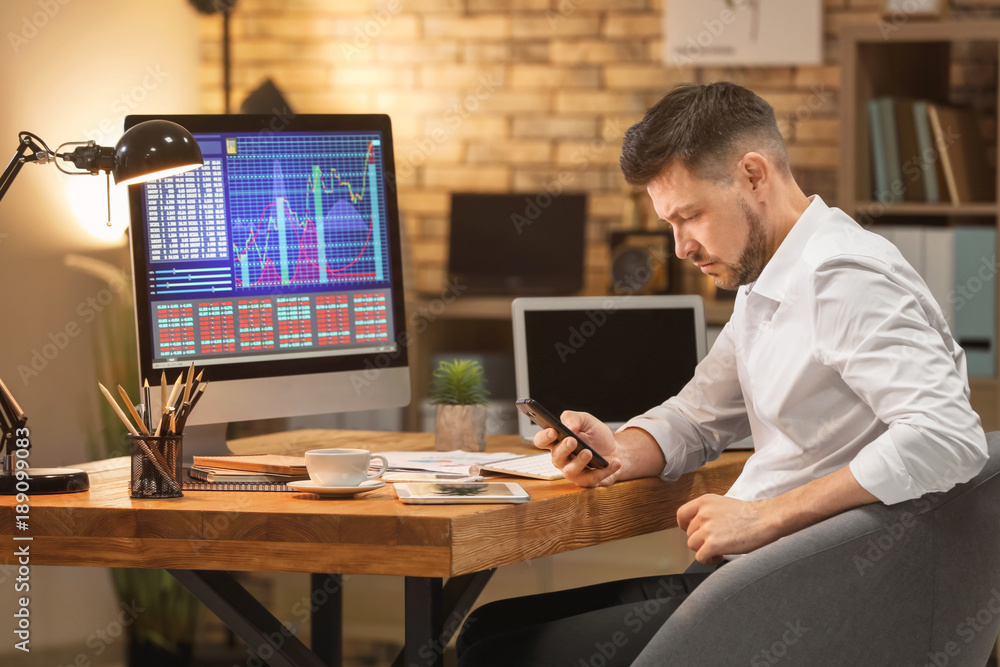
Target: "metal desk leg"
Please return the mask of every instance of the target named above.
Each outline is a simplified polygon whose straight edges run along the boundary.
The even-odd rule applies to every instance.
[[[475,573],[450,578],[443,587],[441,578],[405,577],[405,645],[392,667],[442,667],[445,648],[453,637],[461,628],[462,623],[488,582],[495,570],[491,569]]]
[[[269,667],[327,667],[322,660],[313,653],[235,580],[228,571],[168,570],[177,580],[214,613],[248,645],[252,653]]]
[[[343,655],[343,625],[342,620],[343,608],[342,601],[343,597],[342,576],[338,574],[328,574],[312,573],[310,577],[311,642],[313,651],[328,667],[341,667]]]

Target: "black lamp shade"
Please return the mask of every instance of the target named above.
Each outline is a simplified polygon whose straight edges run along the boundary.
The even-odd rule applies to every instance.
[[[116,185],[138,183],[190,170],[201,166],[204,162],[200,148],[191,134],[182,126],[166,120],[149,120],[136,125],[125,132],[115,147],[112,172]]]

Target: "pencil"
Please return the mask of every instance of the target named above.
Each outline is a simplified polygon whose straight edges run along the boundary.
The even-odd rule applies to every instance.
[[[148,430],[144,422],[136,410],[132,402],[125,389],[119,384],[118,389],[120,395],[125,403],[128,410],[138,426],[143,435],[150,435]]]
[[[129,419],[117,403],[107,388],[98,382],[99,387],[120,419],[126,426],[132,435],[139,435],[138,431],[132,424]]]
[[[146,428],[147,434],[152,427],[151,422],[151,398],[148,378],[144,380],[143,395],[143,402],[145,409],[143,415],[144,421]]]
[[[195,369],[194,362],[192,362],[188,371],[186,381],[183,397],[182,403],[189,401],[191,392],[192,385],[194,378],[194,371]]]
[[[207,388],[208,382],[207,380],[199,385],[197,389],[193,394],[190,402],[191,408],[190,406],[191,411],[196,405]]]
[[[161,399],[160,410],[162,414],[162,412],[166,406],[168,395],[166,376],[165,371],[161,371],[161,378],[160,389]]]
[[[183,373],[180,373],[177,378],[165,405],[163,407],[163,411],[168,407],[177,407],[173,404],[178,396],[182,386],[183,377]]]

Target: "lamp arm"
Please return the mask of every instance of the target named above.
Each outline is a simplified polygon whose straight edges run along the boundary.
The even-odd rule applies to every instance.
[[[27,416],[21,408],[2,380],[0,380],[0,435],[3,445],[3,474],[9,474],[13,472],[13,465],[14,445],[19,429],[23,429],[27,421]]]
[[[19,135],[19,142],[18,147],[13,157],[0,178],[0,201],[4,197],[10,186],[24,164],[28,162],[35,162],[43,164],[53,160],[55,155],[39,137],[29,132],[21,131]]]

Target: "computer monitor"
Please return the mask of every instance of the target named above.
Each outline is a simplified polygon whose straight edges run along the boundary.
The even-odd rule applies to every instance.
[[[228,422],[402,406],[410,401],[398,208],[394,183],[394,160],[390,119],[382,115],[167,115],[126,117],[125,129],[150,118],[165,118],[186,127],[198,142],[205,160],[202,169],[130,187],[130,233],[140,377],[157,387],[164,371],[170,384],[193,362],[210,384],[187,423],[224,425]],[[154,409],[159,409],[158,391],[152,391]]]
[[[567,409],[590,412],[615,429],[628,420],[675,395],[693,376],[695,368],[706,354],[706,329],[703,299],[698,296],[655,296],[558,297],[514,299],[512,306],[516,385],[519,398],[534,398],[556,415]],[[524,415],[519,413],[519,434],[529,441],[539,429]]]
[[[586,214],[586,194],[565,192],[556,193],[541,192],[502,194],[476,193],[453,193],[451,199],[448,264],[449,277],[467,294],[488,295],[551,295],[577,293],[584,284],[584,263]]]

